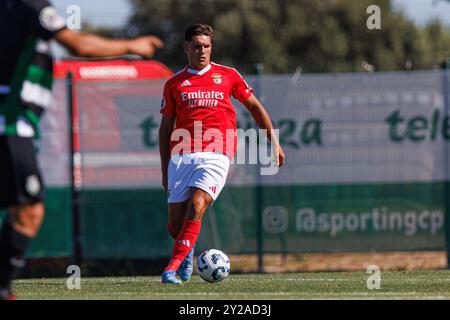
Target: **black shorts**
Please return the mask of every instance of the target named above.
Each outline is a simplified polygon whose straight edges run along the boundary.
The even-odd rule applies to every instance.
[[[38,168],[36,157],[35,147],[32,139],[13,136],[0,136],[0,208],[6,208],[12,206],[24,204],[33,204],[44,200],[44,188],[42,178]]]

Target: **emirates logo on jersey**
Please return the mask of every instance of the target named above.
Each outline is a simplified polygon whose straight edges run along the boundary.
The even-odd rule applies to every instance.
[[[218,73],[214,73],[212,76],[212,78],[215,84],[221,84],[222,82],[222,75]]]
[[[181,98],[183,102],[187,101],[188,107],[217,107],[219,104],[219,100],[224,100],[225,96],[224,92],[216,91],[208,91],[196,90],[198,91],[185,92],[181,92]]]

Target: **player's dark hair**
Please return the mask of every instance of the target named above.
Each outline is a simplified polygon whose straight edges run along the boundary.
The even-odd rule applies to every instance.
[[[188,27],[185,31],[185,41],[190,42],[194,36],[201,35],[209,36],[212,42],[213,38],[213,29],[210,25],[204,24],[196,24]]]

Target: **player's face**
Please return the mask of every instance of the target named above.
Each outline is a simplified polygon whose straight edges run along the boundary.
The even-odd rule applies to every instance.
[[[188,58],[189,64],[190,67],[196,69],[202,69],[210,64],[212,48],[211,38],[208,36],[202,35],[194,36],[190,42],[185,42],[184,46],[184,50]]]

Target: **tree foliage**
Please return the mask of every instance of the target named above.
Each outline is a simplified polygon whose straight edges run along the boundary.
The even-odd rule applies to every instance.
[[[416,25],[401,12],[396,11],[390,0],[360,0],[356,1],[340,0],[149,0],[131,0],[133,10],[128,31],[130,35],[145,34],[156,34],[165,40],[165,47],[156,58],[174,69],[178,68],[186,64],[186,58],[182,50],[184,31],[187,26],[196,23],[207,23],[215,28],[213,58],[216,62],[234,66],[249,72],[249,66],[255,63],[263,63],[266,72],[277,73],[292,71],[298,67],[307,72],[337,72],[366,70],[368,65],[378,71],[433,68],[438,66],[450,53],[450,30],[438,21],[433,21],[422,27]],[[381,9],[381,29],[368,30],[366,24],[369,15],[366,11],[368,6],[376,3]]]

